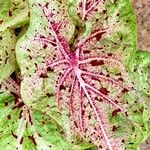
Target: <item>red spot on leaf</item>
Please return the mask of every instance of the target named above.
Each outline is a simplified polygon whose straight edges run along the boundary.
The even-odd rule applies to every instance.
[[[30,55],[28,56],[31,61],[32,59],[32,57]]]
[[[47,98],[48,97],[51,97],[55,95],[51,93],[46,93]]]
[[[98,90],[103,94],[106,95],[108,95],[109,92],[106,88],[102,87]]]
[[[78,126],[76,122],[74,120],[74,124],[77,129],[78,127]]]
[[[113,133],[117,128],[116,126],[113,126],[112,129]]]
[[[51,45],[55,47],[56,45],[57,47],[57,44],[53,42],[50,42]]]
[[[55,70],[50,67],[47,67],[47,71],[52,72]]]
[[[110,77],[109,73],[108,75],[107,73],[106,77]]]
[[[116,74],[117,76],[121,76],[121,72]]]
[[[29,116],[29,121],[31,124],[32,126],[33,124],[32,119],[30,113]]]
[[[90,53],[92,51],[88,50],[84,50],[83,53],[86,54]]]
[[[4,102],[4,105],[7,106],[8,106],[8,102]]]
[[[48,78],[48,75],[46,74],[40,73],[42,74],[38,77],[43,78]]]
[[[20,108],[24,106],[24,104],[25,103],[21,102],[20,103],[12,108],[13,109]]]
[[[59,89],[61,90],[65,90],[66,89],[65,86],[62,85],[61,84]]]
[[[95,100],[99,101],[100,102],[104,101],[103,100],[103,99],[96,97],[95,96]]]
[[[39,134],[38,132],[38,136],[41,137],[43,137]]]
[[[21,119],[23,111],[22,109],[19,114],[19,119]]]
[[[122,93],[127,93],[129,90],[125,88],[122,90]]]
[[[49,2],[48,4],[48,1],[45,5],[46,8],[48,9]]]
[[[108,56],[112,56],[113,54],[112,53],[108,53]]]
[[[82,2],[79,2],[79,7],[83,8],[82,7]]]
[[[102,145],[99,145],[99,148],[102,149],[103,148]]]
[[[102,29],[96,29],[92,31],[92,35],[94,35],[90,38],[94,38],[95,37],[98,42],[102,37],[102,35],[106,33],[107,32]]]
[[[107,12],[107,10],[103,10],[103,13],[106,14]]]
[[[119,109],[117,109],[112,112],[112,117],[116,116],[120,111],[121,113],[121,110]]]
[[[10,114],[9,116],[8,114],[7,119],[10,120],[11,118]]]
[[[20,141],[20,144],[24,143],[23,142],[23,136]]]
[[[45,50],[47,47],[47,45],[45,43],[43,47]]]
[[[37,144],[34,137],[33,136],[33,135],[27,137],[32,141],[34,145],[38,145]]]
[[[0,20],[0,24],[4,23],[3,22],[3,20]]]
[[[93,66],[97,66],[105,64],[104,63],[104,61],[102,60],[98,61],[100,60],[94,60],[89,63]]]
[[[129,113],[125,112],[125,115],[128,116],[128,114]]]
[[[106,31],[99,33],[95,36],[97,41],[99,41],[102,37],[103,34],[107,32],[104,32]]]
[[[91,77],[91,79],[97,81],[101,81],[99,79],[95,77]]]
[[[40,122],[44,125],[46,124],[45,121]]]
[[[17,139],[19,137],[17,135],[12,132],[14,131],[11,131],[12,136]]]
[[[123,78],[119,78],[118,81],[122,81],[123,83]]]
[[[12,13],[9,9],[9,13],[8,11],[9,14],[9,17],[12,17]]]
[[[85,112],[83,109],[81,112],[82,116],[84,116]]]
[[[122,143],[125,143],[125,140],[123,138]]]

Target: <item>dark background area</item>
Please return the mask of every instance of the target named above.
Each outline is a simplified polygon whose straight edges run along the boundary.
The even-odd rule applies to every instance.
[[[150,51],[150,0],[133,0],[132,3],[133,3],[133,7],[134,7],[137,18],[138,26],[138,48],[142,49],[143,50]]]

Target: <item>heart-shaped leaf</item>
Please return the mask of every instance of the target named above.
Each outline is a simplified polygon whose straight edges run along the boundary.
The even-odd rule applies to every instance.
[[[80,136],[84,139],[97,145],[99,149],[119,150],[128,149],[136,149],[146,136],[149,131],[146,128],[149,121],[144,121],[143,116],[145,112],[149,112],[149,84],[144,84],[146,91],[137,86],[133,77],[137,73],[133,73],[136,53],[136,20],[131,6],[130,1],[118,0],[113,1],[107,0],[70,0],[61,1],[57,0],[47,1],[29,0],[31,15],[30,26],[24,37],[19,40],[17,46],[17,59],[20,66],[23,79],[21,86],[21,92],[23,100],[30,108],[39,110],[50,115],[56,114],[60,110],[61,112],[56,119],[58,123],[66,129],[67,138]],[[64,118],[67,119],[64,123]]]

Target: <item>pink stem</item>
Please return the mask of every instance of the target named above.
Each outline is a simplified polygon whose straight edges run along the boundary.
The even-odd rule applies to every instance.
[[[90,35],[89,37],[78,43],[77,48],[81,48],[87,41],[93,38],[98,34],[103,33],[101,32],[105,32],[106,28],[105,30],[100,29],[100,30]]]
[[[110,142],[106,132],[103,125],[102,121],[97,111],[97,109],[94,104],[86,88],[86,85],[81,76],[81,71],[80,73],[79,69],[76,69],[75,71],[81,87],[82,88],[84,92],[87,97],[87,99],[88,99],[90,104],[92,107],[97,118],[97,120],[99,123],[99,125],[105,140],[109,148],[109,150],[113,150],[113,149]]]
[[[44,9],[42,5],[41,7],[40,5],[41,9],[43,9],[43,13],[46,19],[48,19],[48,23],[49,27],[50,28],[55,39],[57,44],[59,47],[59,49],[63,55],[66,59],[69,59],[69,57],[64,48],[60,41],[59,42],[58,36],[53,27],[51,23],[51,19],[52,20],[48,15],[46,12],[47,12],[51,11],[46,8],[44,6]],[[50,15],[50,13],[48,14]]]
[[[54,42],[48,38],[47,38],[43,36],[42,35],[42,39],[40,36],[40,35],[36,37],[33,38],[39,42],[42,42],[44,44],[52,44],[50,43],[54,44],[58,44],[55,42]]]
[[[77,48],[76,51],[76,55],[78,59],[80,55],[80,48]]]
[[[83,2],[83,11],[82,20],[84,20],[86,15],[86,0],[82,0]]]
[[[73,83],[71,87],[70,96],[68,103],[69,105],[69,110],[71,118],[73,118],[73,98],[72,100],[73,95],[76,82],[76,77],[74,77]]]
[[[64,64],[65,63],[69,63],[68,60],[64,59],[62,60],[60,60],[49,64],[49,61],[45,62],[47,63],[47,67],[54,67],[58,65]]]
[[[55,39],[60,48],[60,50],[64,56],[64,57],[68,59],[69,57],[66,52],[58,38],[57,35],[53,29],[50,23],[49,24],[51,28]]]
[[[83,50],[80,49],[82,48],[77,48],[76,51],[76,55],[79,60],[81,56],[82,58],[83,56]]]
[[[87,71],[82,71],[81,69],[83,75],[84,74],[92,76],[97,77],[106,81],[112,82],[112,84],[114,84],[121,87],[121,88],[125,88],[128,89],[128,87],[125,87],[118,82],[113,79],[112,79],[109,77],[107,77],[103,75],[97,74],[99,73],[94,73]]]
[[[86,12],[86,13],[90,12],[92,8],[98,5],[99,1],[100,0],[96,0],[98,1],[91,5],[91,6]]]
[[[80,130],[83,131],[84,131],[85,127],[85,115],[82,113],[84,113],[83,110],[83,102],[84,104],[83,97],[83,91],[81,87],[80,88],[80,97],[81,101],[80,106],[80,110],[78,111],[80,111],[79,115],[80,125]]]
[[[61,81],[58,81],[57,93],[56,98],[58,103],[58,107],[59,105],[60,99],[59,101],[60,93],[60,86],[64,84],[63,83],[65,80],[68,74],[68,73],[73,69],[69,67],[63,74],[63,77],[59,80]]]
[[[89,84],[85,84],[85,86],[89,88],[93,91],[101,96],[113,105],[117,108],[121,110],[122,113],[126,112],[110,98],[111,97],[106,96],[100,92],[95,88],[94,88],[90,85]]]

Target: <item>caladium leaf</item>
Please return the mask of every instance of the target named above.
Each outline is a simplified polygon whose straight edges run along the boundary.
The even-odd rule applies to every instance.
[[[40,111],[34,110],[32,110],[26,106],[23,102],[20,97],[19,85],[11,78],[10,78],[6,80],[1,84],[0,92],[1,90],[0,97],[0,134],[1,132],[0,137],[1,148],[5,148],[7,150],[17,150],[15,149],[22,150],[29,150],[27,149],[36,150],[64,150],[62,149],[69,150],[71,146],[73,150],[78,149],[78,150],[82,150],[88,148],[94,148],[94,145],[83,142],[79,143],[75,143],[75,141],[70,142],[66,140],[62,127],[58,125],[59,124],[55,121],[54,117],[55,116],[51,117],[45,113],[45,114]]]
[[[15,55],[15,48],[16,40],[16,36],[12,30],[7,30],[1,33],[0,34],[0,82],[9,77],[15,69],[15,62],[16,64]]]
[[[100,149],[106,150],[107,149],[111,150],[136,149],[146,136],[149,131],[146,126],[149,124],[149,116],[145,122],[143,115],[150,111],[148,84],[142,85],[146,91],[137,86],[133,77],[136,73],[133,72],[136,52],[136,20],[131,6],[130,1],[118,0],[113,1],[105,0],[64,0],[63,2],[58,0],[45,1],[37,0],[29,0],[30,9],[31,13],[30,26],[24,37],[19,40],[17,44],[17,59],[20,66],[21,72],[23,79],[21,86],[21,93],[24,103],[31,108],[45,113],[51,116],[55,115],[56,122],[66,129],[66,138],[76,137],[80,136],[84,139],[95,144]],[[58,114],[60,109],[61,114]]]
[[[6,0],[1,0],[0,3],[0,82],[3,80],[8,78],[12,73],[15,69],[15,66],[16,64],[14,52],[15,52],[15,47],[17,39],[15,32],[16,31],[10,28],[13,28],[19,27],[22,25],[27,23],[29,19],[29,15],[28,17],[29,12],[28,8],[27,1],[23,0],[10,0],[4,1]]]
[[[0,32],[2,32],[6,30],[8,28],[12,27],[14,28],[22,25],[23,24],[27,23],[29,19],[29,12],[28,5],[26,0],[10,0],[4,1],[6,0],[1,0],[0,3]]]

